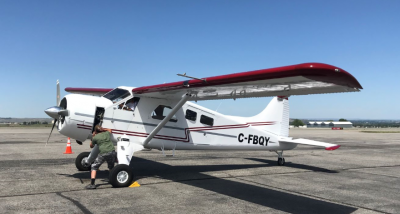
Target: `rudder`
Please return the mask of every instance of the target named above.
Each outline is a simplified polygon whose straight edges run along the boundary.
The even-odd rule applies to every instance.
[[[288,98],[274,97],[263,111],[257,115],[249,118],[247,120],[250,124],[254,122],[274,122],[270,125],[265,125],[259,126],[263,129],[274,134],[281,136],[288,137],[289,133],[289,103]]]

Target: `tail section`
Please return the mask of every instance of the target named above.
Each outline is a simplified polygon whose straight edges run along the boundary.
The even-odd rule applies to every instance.
[[[270,125],[264,125],[260,126],[262,129],[280,136],[288,137],[289,133],[289,103],[288,98],[274,97],[264,110],[262,112],[255,116],[247,118],[247,120],[250,124],[254,122],[274,122]]]

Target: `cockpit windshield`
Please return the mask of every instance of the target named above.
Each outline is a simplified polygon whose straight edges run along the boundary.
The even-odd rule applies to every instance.
[[[129,96],[130,95],[129,91],[123,89],[117,88],[109,92],[102,97],[104,97],[110,100],[114,103],[115,103]]]

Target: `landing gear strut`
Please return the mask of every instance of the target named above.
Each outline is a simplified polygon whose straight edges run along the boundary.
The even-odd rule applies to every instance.
[[[278,155],[278,158],[277,165],[281,166],[285,165],[285,159],[283,157],[283,149],[281,152],[275,151]]]

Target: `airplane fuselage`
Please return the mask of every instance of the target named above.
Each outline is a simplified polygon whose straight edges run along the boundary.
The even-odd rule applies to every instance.
[[[246,121],[246,118],[227,116],[200,106],[191,102],[186,102],[157,134],[145,147],[148,148],[161,149],[192,150],[196,149],[201,150],[229,149],[236,150],[287,150],[295,148],[296,144],[283,144],[279,142],[283,137],[267,131],[263,128],[273,125],[278,121],[264,121],[260,122],[252,121]],[[154,99],[143,97],[138,101],[134,110],[129,109],[125,106],[128,100],[131,100],[135,96],[132,94],[118,101],[113,101],[103,97],[96,97],[85,95],[70,94],[65,97],[69,114],[58,127],[60,133],[67,136],[83,142],[91,137],[91,133],[94,125],[101,124],[104,128],[108,128],[112,129],[113,141],[116,143],[118,138],[125,134],[133,141],[142,144],[144,140],[165,116],[175,104],[174,100]]]

